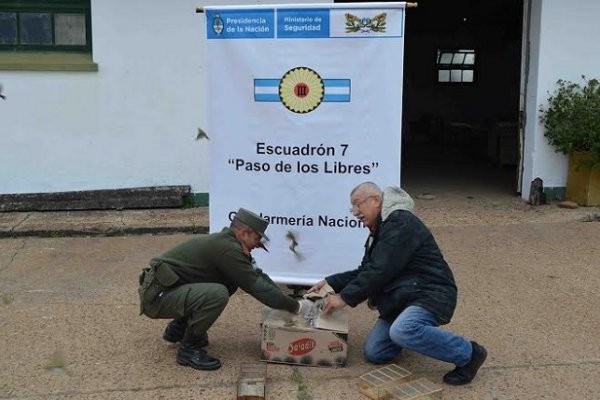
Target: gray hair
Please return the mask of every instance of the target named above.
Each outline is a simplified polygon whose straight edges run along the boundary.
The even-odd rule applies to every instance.
[[[350,196],[351,196],[356,192],[363,192],[368,195],[373,195],[378,196],[381,198],[383,197],[383,193],[382,191],[377,184],[368,181],[362,183],[358,185],[351,191]]]

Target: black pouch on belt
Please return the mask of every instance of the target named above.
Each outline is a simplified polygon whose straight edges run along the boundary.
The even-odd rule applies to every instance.
[[[179,279],[179,277],[172,269],[169,265],[164,263],[159,263],[155,268],[155,279],[166,289],[167,289],[175,285]]]
[[[142,314],[144,310],[143,304],[153,303],[159,295],[162,292],[175,285],[179,279],[178,275],[174,272],[168,264],[160,263],[150,268],[144,269],[140,278],[142,282],[138,290],[140,298],[140,314]]]

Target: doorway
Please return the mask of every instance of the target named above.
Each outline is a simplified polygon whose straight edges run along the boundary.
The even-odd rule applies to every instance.
[[[520,191],[517,178],[521,153],[519,137],[519,120],[523,15],[523,0],[501,0],[492,2],[472,0],[457,0],[452,2],[423,0],[418,3],[418,7],[407,10],[405,36],[402,151],[402,184],[416,191],[443,191],[453,188],[494,191],[513,195]]]

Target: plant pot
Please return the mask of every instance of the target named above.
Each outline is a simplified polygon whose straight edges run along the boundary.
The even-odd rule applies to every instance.
[[[600,167],[592,167],[586,164],[586,161],[589,160],[589,153],[581,152],[571,153],[569,160],[569,165],[567,181],[567,191],[566,196],[568,200],[572,200],[583,206],[600,206]]]

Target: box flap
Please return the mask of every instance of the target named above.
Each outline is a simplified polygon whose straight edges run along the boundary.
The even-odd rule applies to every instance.
[[[324,284],[318,291],[305,294],[305,295],[302,296],[306,299],[310,299],[314,300],[318,299],[322,299],[329,295],[335,294],[335,292],[331,286],[327,283]]]
[[[313,315],[308,318],[306,316],[293,314],[286,311],[273,309],[264,306],[262,313],[262,323],[276,327],[287,328],[297,330],[328,330],[343,333],[348,333],[349,311],[345,309],[337,310],[328,316],[323,315],[320,309]]]
[[[334,311],[328,315],[324,314],[320,309],[315,319],[313,324],[315,328],[347,333],[348,332],[349,314],[348,310],[344,309],[340,309]]]

